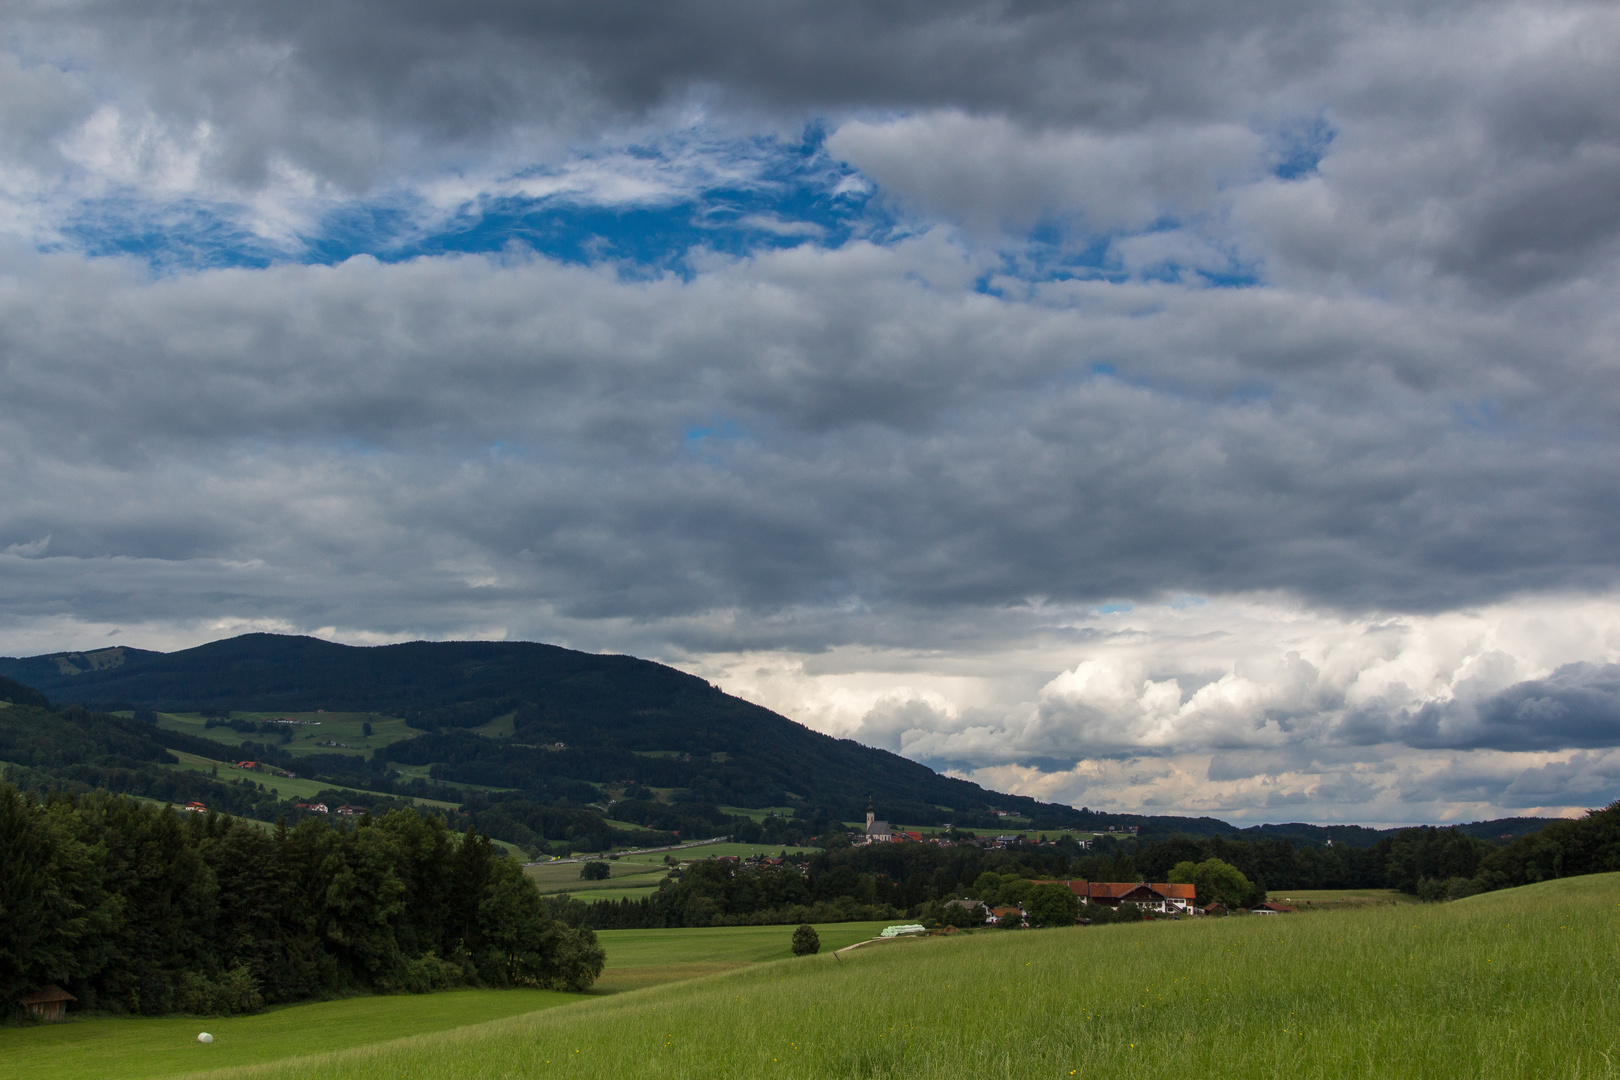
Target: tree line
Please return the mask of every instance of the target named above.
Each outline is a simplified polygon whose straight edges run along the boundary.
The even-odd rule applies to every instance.
[[[456,835],[437,818],[408,809],[359,818],[353,827],[313,819],[266,828],[220,813],[186,813],[104,793],[62,794],[40,801],[6,783],[0,786],[0,1003],[53,984],[67,989],[83,1008],[147,1015],[240,1012],[266,1005],[359,992],[419,992],[455,986],[587,988],[601,971],[605,956],[589,929],[572,928],[555,920],[521,867],[473,829]]]
[[[1231,908],[1264,902],[1269,889],[1394,888],[1432,901],[1580,874],[1620,870],[1620,802],[1576,820],[1561,821],[1507,844],[1490,843],[1455,829],[1426,827],[1403,830],[1367,848],[1294,846],[1288,839],[1268,838],[1253,842],[1216,837],[1173,837],[1128,850],[1085,851],[1070,837],[1051,843],[1019,843],[1000,848],[909,843],[850,846],[840,833],[802,866],[746,866],[720,859],[695,862],[672,872],[651,897],[592,902],[554,897],[553,912],[572,925],[604,929],[811,922],[908,917],[951,921],[944,904],[967,897],[989,906],[1025,904],[1041,880],[1193,882],[1203,903],[1219,900]]]

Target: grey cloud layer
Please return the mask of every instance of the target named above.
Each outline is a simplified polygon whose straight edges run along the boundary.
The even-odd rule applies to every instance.
[[[664,616],[735,607],[755,611],[849,601],[931,609],[1100,599],[1180,589],[1224,592],[1281,587],[1323,604],[1421,609],[1485,600],[1523,589],[1611,581],[1617,559],[1611,446],[1563,433],[1570,422],[1602,423],[1616,397],[1607,371],[1532,394],[1539,354],[1504,341],[1459,363],[1415,350],[1434,316],[1361,301],[1299,303],[1283,294],[1081,285],[1079,304],[1012,301],[957,291],[975,266],[958,248],[922,239],[910,246],[782,253],[714,267],[691,282],[620,283],[609,274],[533,261],[502,265],[475,259],[222,272],[166,280],[66,257],[25,258],[0,289],[0,338],[11,410],[0,429],[15,494],[0,519],[6,544],[52,536],[52,556],[303,560],[306,549],[387,569],[403,586],[428,559],[482,559],[481,578],[602,617]],[[1485,419],[1458,408],[1494,382],[1508,388]],[[1502,316],[1457,310],[1453,335],[1482,334]],[[1362,318],[1384,325],[1353,344],[1344,335]],[[1090,374],[1104,360],[1122,368],[1120,376]]]

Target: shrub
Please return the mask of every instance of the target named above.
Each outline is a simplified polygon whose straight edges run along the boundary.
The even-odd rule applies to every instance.
[[[1036,885],[1029,890],[1024,906],[1031,925],[1054,927],[1074,925],[1079,906],[1078,899],[1066,885],[1048,883]]]
[[[181,976],[173,1004],[178,1011],[199,1015],[225,1015],[256,1011],[264,1004],[257,982],[246,965],[240,965],[214,980],[196,972],[187,972]]]
[[[610,876],[610,868],[606,862],[598,860],[593,860],[583,864],[580,874],[581,879],[594,881],[607,880]]]
[[[808,924],[801,924],[795,930],[792,936],[792,951],[795,956],[813,955],[817,953],[820,947],[819,936],[816,930]]]

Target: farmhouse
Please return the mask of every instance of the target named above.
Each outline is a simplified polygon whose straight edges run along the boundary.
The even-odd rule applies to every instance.
[[[17,998],[21,1013],[49,1022],[63,1020],[66,1003],[78,1000],[74,996],[55,986],[50,986],[38,992]]]
[[[1004,906],[991,909],[988,913],[986,923],[997,922],[1001,919],[1010,915],[1016,915],[1022,921],[1024,917],[1023,908],[1015,906]]]
[[[356,816],[364,814],[368,811],[365,806],[347,805],[336,807],[336,814],[343,816]]]
[[[1195,888],[1190,884],[1154,883],[1115,883],[1065,880],[1036,882],[1041,884],[1052,883],[1066,885],[1084,905],[1094,903],[1102,906],[1117,907],[1122,903],[1131,903],[1145,910],[1166,913],[1176,913],[1194,910]]]
[[[203,813],[207,813],[208,809],[206,805],[200,802],[193,801],[185,804],[183,808],[184,812]]]

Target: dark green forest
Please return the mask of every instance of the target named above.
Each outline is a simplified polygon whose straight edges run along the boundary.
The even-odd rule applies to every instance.
[[[7,783],[0,788],[0,1002],[55,983],[76,996],[78,1008],[146,1015],[247,1012],[265,1005],[360,992],[419,992],[456,986],[534,986],[582,990],[599,975],[605,958],[591,931],[566,926],[553,918],[517,862],[503,856],[478,832],[451,833],[439,819],[406,809],[357,819],[351,828],[314,819],[268,829],[219,813],[184,813],[102,793],[37,801]]]

